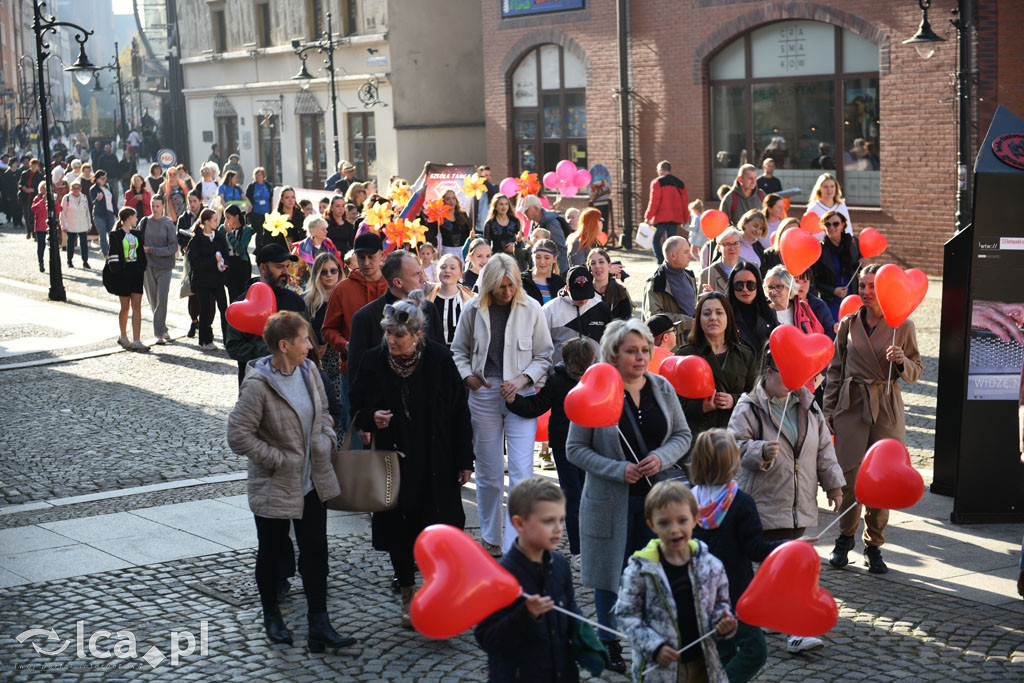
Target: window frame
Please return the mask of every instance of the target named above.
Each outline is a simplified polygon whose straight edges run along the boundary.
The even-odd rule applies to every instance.
[[[211,19],[211,29],[213,41],[213,49],[214,53],[222,54],[228,51],[228,47],[226,23],[226,10],[223,4],[210,7]]]
[[[308,31],[307,40],[314,41],[320,39],[326,30],[326,12],[327,0],[306,0],[307,23]]]
[[[356,177],[364,182],[371,180],[375,182],[376,178],[370,176],[367,151],[369,148],[369,144],[372,143],[376,152],[376,135],[367,135],[368,125],[369,120],[374,120],[374,134],[376,124],[373,112],[349,112],[346,116],[346,122],[348,157],[356,168]],[[356,142],[362,143],[364,151],[361,161],[358,161],[354,148]],[[354,127],[351,123],[357,119],[361,121],[361,135],[357,136],[353,134]],[[376,153],[373,160],[376,161]]]
[[[257,145],[260,165],[266,170],[266,181],[275,185],[282,185],[281,128],[281,117],[275,113],[269,115],[269,126],[264,126],[262,122],[263,116],[257,115],[254,119],[257,123]],[[269,152],[270,158],[266,158]]]
[[[216,141],[220,148],[222,159],[226,160],[230,154],[238,152],[238,115],[232,115],[230,116],[215,116]],[[223,167],[219,171],[223,174]]]
[[[866,72],[845,72],[843,58],[844,27],[826,22],[816,22],[832,26],[835,35],[834,44],[834,69],[832,73],[792,76],[752,77],[752,33],[768,25],[807,20],[788,18],[752,27],[743,34],[723,44],[706,63],[708,82],[706,93],[709,113],[707,132],[709,144],[714,140],[714,127],[716,118],[713,111],[712,88],[722,86],[741,86],[744,90],[745,110],[745,133],[748,162],[758,166],[754,161],[759,157],[760,149],[755,149],[753,90],[755,85],[820,81],[831,81],[833,85],[834,106],[833,117],[834,136],[832,141],[835,169],[828,171],[836,175],[841,187],[846,187],[845,176],[843,126],[845,96],[844,81],[860,79],[876,79],[881,91],[880,71]],[[712,79],[710,73],[711,62],[728,46],[741,38],[744,42],[744,78],[734,79]],[[714,173],[714,149],[707,157],[709,166],[708,177],[712,180]],[[881,196],[878,205],[860,205],[867,209],[881,208]],[[878,115],[881,120],[879,92]],[[881,130],[879,126],[879,145],[881,140]]]
[[[268,48],[273,46],[273,41],[272,20],[269,0],[254,0],[254,18],[256,43],[259,48]]]
[[[327,177],[327,167],[319,164],[320,156],[326,160],[327,144],[324,114],[300,114],[298,127],[300,158],[300,174],[303,182],[302,187],[310,189],[317,189],[322,188]],[[304,143],[307,129],[311,124],[313,128],[311,138],[313,169],[310,176],[306,170],[308,160]]]
[[[509,167],[513,169],[516,177],[526,170],[520,167],[519,144],[534,144],[536,169],[531,170],[541,176],[548,171],[552,171],[559,160],[569,158],[568,152],[570,145],[577,144],[587,153],[587,137],[568,137],[568,116],[566,100],[568,96],[577,94],[583,96],[583,107],[587,108],[587,86],[569,88],[565,87],[565,59],[566,50],[564,46],[549,42],[534,45],[524,51],[511,67],[506,75],[506,91],[508,122],[508,141]],[[520,65],[530,54],[535,54],[537,94],[537,105],[533,107],[514,107],[513,78]],[[541,49],[549,44],[558,48],[559,62],[559,88],[546,90],[543,86]],[[555,138],[545,138],[544,133],[544,121],[543,116],[545,95],[558,95],[562,136]],[[516,135],[516,123],[521,120],[533,120],[536,134],[534,138],[520,140]],[[550,167],[546,167],[544,144],[554,144],[556,140],[559,147],[559,154],[551,162]],[[590,161],[584,161],[582,166],[587,166]]]

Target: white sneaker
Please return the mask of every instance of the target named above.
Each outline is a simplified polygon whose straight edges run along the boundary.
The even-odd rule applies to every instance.
[[[133,351],[140,352],[147,352],[150,350],[148,346],[144,344],[141,340],[137,340],[130,343],[128,348]]]
[[[126,336],[119,336],[117,340],[118,345],[122,347],[123,349],[127,350],[131,350],[130,343]]]
[[[807,637],[789,636],[787,639],[787,651],[792,654],[802,653],[824,648],[824,643],[822,639],[815,637]]]
[[[217,350],[217,347],[213,342],[203,345],[200,346],[200,349],[204,351],[213,351]]]
[[[581,571],[581,564],[582,556],[578,554],[576,555],[571,555],[570,563],[572,568],[578,572]]]

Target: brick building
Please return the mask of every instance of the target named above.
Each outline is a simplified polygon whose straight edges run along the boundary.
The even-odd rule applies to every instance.
[[[915,33],[922,13],[912,0],[755,1],[747,0],[635,0],[626,3],[634,168],[634,218],[641,218],[657,161],[667,158],[688,186],[690,197],[712,198],[716,188],[735,179],[737,164],[775,157],[784,188],[801,187],[790,214],[800,216],[815,181],[824,170],[839,176],[856,230],[872,224],[890,238],[889,259],[940,274],[943,242],[954,232],[956,177],[956,96],[953,88],[957,49],[956,32],[947,28],[955,0],[937,0],[928,12],[933,28],[946,40],[927,61],[901,42]],[[562,158],[572,158],[580,167],[603,163],[611,172],[617,224],[622,201],[616,0],[505,0],[483,4],[487,160],[499,178],[526,170],[549,171]],[[982,138],[997,103],[1024,114],[1024,48],[1014,33],[1024,22],[1024,3],[1014,0],[978,3],[975,43],[975,144]]]

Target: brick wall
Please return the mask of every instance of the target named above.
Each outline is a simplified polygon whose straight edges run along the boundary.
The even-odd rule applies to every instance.
[[[636,212],[642,213],[655,163],[665,157],[673,162],[676,173],[686,181],[691,197],[711,197],[707,61],[724,45],[751,28],[779,19],[811,19],[839,25],[880,44],[881,208],[851,211],[855,226],[873,225],[889,237],[888,259],[938,275],[941,271],[942,244],[954,232],[956,135],[954,92],[951,86],[956,51],[955,32],[927,62],[900,42],[914,34],[921,16],[915,2],[899,0],[834,0],[830,2],[755,2],[740,0],[634,0],[631,4],[631,84],[636,94],[633,108],[641,175],[634,179],[642,197]],[[510,171],[506,76],[521,55],[533,45],[554,41],[576,52],[588,65],[588,163],[603,163],[612,171],[615,206],[621,205],[618,160],[618,108],[612,96],[618,85],[615,0],[592,0],[585,11],[502,21],[497,2],[484,10],[485,105],[488,161],[500,179]],[[983,77],[979,84],[978,131],[983,136],[996,103],[1005,103],[1018,113],[1024,112],[1024,90],[1021,86],[1024,44],[1016,40],[1017,27],[1024,25],[1024,3],[1008,0],[990,4],[979,14],[980,42],[976,65]],[[943,36],[955,0],[937,0],[928,14],[935,31]]]

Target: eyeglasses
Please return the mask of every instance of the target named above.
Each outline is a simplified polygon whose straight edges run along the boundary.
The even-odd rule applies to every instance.
[[[777,285],[769,285],[766,287],[768,291],[780,291],[788,288],[785,285],[779,284]],[[747,283],[750,284],[752,283]]]
[[[733,284],[733,289],[738,292],[745,290],[752,292],[757,292],[757,283],[753,281],[735,281]]]
[[[337,268],[332,268],[328,269],[326,268],[321,271],[321,276],[328,275],[338,275],[341,271]]]
[[[828,227],[840,227],[843,225],[841,221],[829,221],[824,224]]]
[[[740,247],[740,241],[731,241],[729,242],[724,242],[720,244],[721,247],[726,248],[736,248]]]

